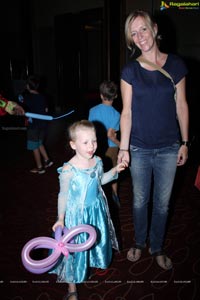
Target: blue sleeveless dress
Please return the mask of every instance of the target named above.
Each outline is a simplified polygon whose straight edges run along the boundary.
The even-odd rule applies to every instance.
[[[54,273],[58,275],[58,282],[80,283],[88,279],[90,267],[105,269],[109,266],[112,258],[112,248],[118,249],[118,245],[112,221],[110,217],[107,201],[101,185],[115,179],[110,171],[103,174],[103,167],[101,159],[96,156],[96,165],[89,169],[79,169],[69,163],[65,163],[64,165],[68,164],[69,168],[63,171],[62,167],[58,169],[60,184],[60,190],[62,201],[61,205],[64,204],[65,216],[65,227],[70,228],[82,224],[87,224],[93,226],[97,233],[97,239],[92,248],[82,252],[70,253],[68,257],[63,256],[54,268],[50,273]],[[74,243],[83,243],[87,238],[87,233],[82,233],[74,238]]]

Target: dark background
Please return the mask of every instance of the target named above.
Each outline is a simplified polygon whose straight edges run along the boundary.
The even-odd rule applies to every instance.
[[[0,257],[0,295],[2,300],[60,300],[66,292],[66,285],[56,283],[56,279],[48,274],[34,275],[25,270],[21,261],[21,249],[26,242],[37,236],[51,236],[51,227],[55,220],[57,207],[58,178],[56,169],[69,159],[71,154],[66,148],[65,132],[67,127],[74,119],[87,118],[88,109],[100,101],[98,88],[101,81],[105,79],[115,80],[119,85],[120,69],[129,58],[124,39],[124,24],[126,16],[132,9],[141,8],[147,10],[155,15],[163,38],[161,45],[162,50],[179,54],[184,60],[188,68],[187,83],[187,96],[190,112],[190,138],[192,142],[188,163],[182,168],[178,168],[174,191],[172,197],[172,204],[166,243],[166,249],[174,264],[174,270],[165,272],[159,268],[147,250],[137,264],[130,263],[126,258],[126,253],[133,243],[134,232],[131,211],[132,192],[129,173],[125,172],[119,180],[121,208],[117,208],[109,201],[112,216],[122,248],[120,253],[114,253],[113,263],[105,273],[93,273],[92,282],[82,284],[79,288],[80,300],[169,300],[200,300],[200,256],[200,217],[199,209],[200,193],[194,186],[195,175],[199,164],[200,143],[199,74],[200,52],[200,10],[184,10],[173,8],[160,11],[161,1],[155,0],[106,0],[55,0],[8,0],[0,4],[0,34],[1,38],[0,57],[0,91],[6,97],[15,101],[24,86],[24,82],[29,74],[38,73],[43,77],[45,91],[49,97],[50,114],[58,115],[74,108],[76,112],[68,118],[50,122],[48,128],[46,145],[54,164],[44,175],[34,175],[29,172],[33,163],[32,153],[26,151],[26,132],[23,118],[6,115],[0,119],[0,186],[1,190],[0,229],[1,246]],[[120,112],[121,108],[120,93],[114,105]]]
[[[24,85],[24,81],[31,73],[37,73],[43,76],[46,92],[49,96],[49,103],[52,113],[65,111],[75,107],[78,118],[87,117],[88,109],[99,101],[98,88],[101,81],[109,78],[119,84],[121,68],[129,58],[129,54],[126,48],[124,38],[124,24],[127,14],[138,7],[144,9],[155,15],[162,37],[161,47],[162,51],[177,53],[185,60],[189,71],[187,81],[187,92],[191,115],[190,128],[192,135],[197,135],[199,131],[199,91],[198,87],[200,52],[200,9],[181,9],[171,7],[161,11],[161,1],[155,0],[151,1],[109,0],[81,0],[71,1],[61,0],[57,1],[51,0],[17,0],[13,1],[8,0],[1,4],[0,32],[1,36],[0,75],[0,90],[6,98],[16,99]],[[121,106],[120,94],[119,99],[114,104],[120,112]]]

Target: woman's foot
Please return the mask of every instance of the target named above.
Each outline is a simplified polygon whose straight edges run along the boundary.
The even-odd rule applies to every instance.
[[[142,250],[137,248],[133,248],[135,247],[132,248],[131,247],[127,253],[127,259],[132,262],[136,262],[137,261],[141,258]]]
[[[160,254],[162,255],[156,255],[155,258],[157,263],[162,269],[167,270],[168,270],[172,269],[173,265],[171,259],[164,254]]]
[[[165,270],[169,270],[172,269],[173,265],[171,259],[165,255],[163,251],[161,251],[154,253],[151,252],[151,249],[149,249],[149,253],[153,256],[155,257],[157,263],[161,268]]]

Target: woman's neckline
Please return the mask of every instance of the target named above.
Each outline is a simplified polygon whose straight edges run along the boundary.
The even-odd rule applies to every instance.
[[[139,61],[138,63],[139,65],[143,70],[151,72],[159,71],[156,69],[154,69],[150,70],[146,68],[143,66],[142,65]],[[169,56],[170,55],[166,54],[166,59],[163,65],[162,66],[158,65],[158,67],[163,68],[165,67],[168,61]],[[149,59],[144,58],[147,60]]]

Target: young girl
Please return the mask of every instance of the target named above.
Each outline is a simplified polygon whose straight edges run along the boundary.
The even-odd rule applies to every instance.
[[[97,239],[94,246],[90,249],[82,252],[70,253],[67,259],[65,256],[60,263],[51,273],[57,273],[59,282],[66,282],[69,284],[68,293],[64,298],[66,300],[77,300],[76,283],[80,283],[86,280],[88,276],[89,268],[92,267],[105,269],[109,266],[112,256],[112,248],[118,249],[118,245],[112,221],[110,217],[107,201],[101,186],[117,178],[119,172],[123,170],[127,167],[127,163],[123,162],[119,164],[106,173],[103,172],[102,160],[98,157],[94,155],[97,148],[97,142],[94,124],[86,120],[82,120],[71,125],[69,129],[69,141],[71,148],[75,151],[75,155],[66,163],[62,167],[58,169],[60,184],[60,191],[58,197],[58,220],[53,226],[54,232],[57,226],[65,226],[69,228],[82,224],[88,224],[94,227],[97,233]],[[85,241],[86,235],[82,233],[74,238],[74,243],[81,243]]]

